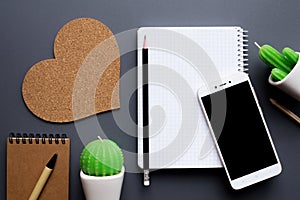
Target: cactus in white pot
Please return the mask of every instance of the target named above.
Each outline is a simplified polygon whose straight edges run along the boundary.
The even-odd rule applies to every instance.
[[[292,48],[286,47],[282,50],[282,54],[270,45],[265,45],[261,46],[255,43],[259,49],[258,53],[261,60],[267,65],[272,68],[272,70],[268,80],[269,83],[274,86],[286,93],[300,102],[300,86],[299,88],[300,82],[300,65],[299,52],[295,52]]]
[[[80,159],[80,165],[81,169],[80,174],[82,184],[86,199],[89,200],[99,200],[103,199],[108,200],[118,200],[120,197],[124,174],[125,169],[123,165],[124,161],[123,154],[120,148],[116,143],[111,140],[106,139],[102,139],[100,138],[87,144],[84,148],[81,154]]]

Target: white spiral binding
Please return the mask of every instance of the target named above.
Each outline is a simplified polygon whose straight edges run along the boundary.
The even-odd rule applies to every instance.
[[[237,28],[238,46],[238,65],[239,71],[244,71],[244,72],[248,71],[248,33],[247,35],[248,31],[246,30],[241,29],[243,28]]]

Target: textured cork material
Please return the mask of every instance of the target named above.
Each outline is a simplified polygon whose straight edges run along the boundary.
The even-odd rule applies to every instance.
[[[118,46],[115,38],[112,32],[102,23],[94,19],[88,18],[80,18],[71,21],[62,27],[56,37],[54,44],[54,59],[49,59],[38,62],[27,72],[23,82],[22,93],[24,101],[31,112],[41,119],[52,122],[69,122],[87,117],[102,112],[118,108],[120,107],[119,94],[120,58]]]

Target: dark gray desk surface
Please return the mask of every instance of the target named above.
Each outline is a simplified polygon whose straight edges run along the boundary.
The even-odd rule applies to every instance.
[[[73,123],[65,124],[57,124],[47,123],[33,116],[23,103],[21,92],[22,81],[28,69],[36,62],[53,56],[53,44],[54,38],[59,28],[69,20],[80,17],[90,17],[103,21],[115,34],[127,30],[144,26],[195,26],[218,25],[239,25],[249,30],[249,74],[255,88],[283,166],[283,171],[280,176],[239,191],[235,191],[230,188],[223,169],[165,170],[152,173],[152,186],[147,188],[142,186],[142,175],[129,173],[125,176],[121,199],[131,200],[138,199],[265,199],[300,199],[299,185],[300,177],[300,127],[290,120],[270,104],[268,100],[270,96],[281,100],[294,111],[300,114],[299,103],[267,84],[267,78],[270,70],[261,63],[257,55],[257,49],[253,44],[254,40],[262,44],[269,43],[279,49],[289,46],[299,51],[300,45],[300,1],[283,0],[272,1],[250,0],[246,1],[234,0],[221,1],[211,0],[176,0],[150,1],[128,0],[119,1],[113,0],[51,0],[47,1],[19,0],[1,0],[0,5],[0,89],[1,93],[0,116],[0,199],[4,199],[6,188],[5,180],[6,138],[11,131],[18,132],[25,132],[68,133],[71,139],[70,184],[70,199],[84,199],[79,176],[79,158],[83,145],[77,134]],[[120,143],[121,147],[133,152],[136,152],[136,139],[123,133],[113,121],[111,111],[97,116],[101,125],[108,136]],[[121,74],[136,66],[136,52],[131,52],[121,57]],[[136,116],[136,102],[134,96],[129,103],[123,102],[121,92],[122,109],[129,109],[134,120]],[[136,79],[125,85],[121,85],[121,91],[136,86]],[[136,132],[134,127],[126,127],[134,136]],[[115,110],[116,115],[121,110]],[[131,42],[135,44],[135,37]]]

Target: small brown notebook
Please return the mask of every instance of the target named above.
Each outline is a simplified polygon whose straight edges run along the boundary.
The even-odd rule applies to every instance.
[[[65,200],[69,199],[69,169],[70,147],[70,141],[65,134],[60,135],[46,134],[15,134],[17,135],[11,134],[7,139],[7,161],[6,176],[7,200],[28,199],[47,163],[56,152],[57,154],[57,159],[54,168],[43,189],[39,196],[39,200]]]

